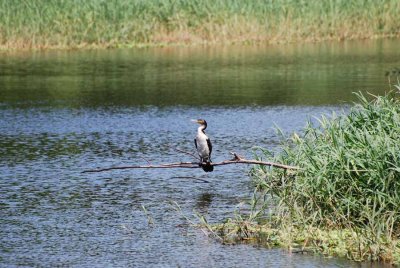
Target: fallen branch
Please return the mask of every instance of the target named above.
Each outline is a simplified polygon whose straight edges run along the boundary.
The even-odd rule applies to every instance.
[[[100,169],[88,170],[83,171],[82,173],[90,173],[108,171],[112,170],[135,169],[164,168],[201,168],[200,162],[179,162],[177,163],[172,163],[153,165],[144,165],[124,166],[104,168]],[[251,164],[269,166],[283,169],[292,170],[300,170],[300,167],[291,166],[277,163],[255,160],[248,160],[240,156],[235,153],[230,153],[234,155],[234,158],[230,160],[226,160],[221,162],[214,162],[210,164],[213,166],[219,166],[233,164]],[[202,163],[205,164],[207,163]]]

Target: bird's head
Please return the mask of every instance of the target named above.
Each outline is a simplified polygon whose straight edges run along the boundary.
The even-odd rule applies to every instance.
[[[207,124],[206,120],[202,119],[193,120],[195,119],[191,120],[191,121],[201,125],[205,127],[204,130],[207,126]]]

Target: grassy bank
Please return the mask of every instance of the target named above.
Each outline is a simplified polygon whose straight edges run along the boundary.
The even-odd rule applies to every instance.
[[[257,188],[250,215],[245,217],[239,216],[218,227],[219,235],[225,238],[259,238],[263,243],[287,247],[301,252],[306,251],[318,252],[329,255],[343,256],[356,260],[372,260],[385,261],[400,264],[400,105],[400,85],[395,92],[381,97],[374,97],[369,102],[364,95],[358,94],[359,102],[345,115],[321,118],[317,126],[309,123],[300,134],[294,134],[289,138],[282,137],[282,151],[274,156],[265,149],[258,155],[263,158],[273,159],[277,162],[301,167],[300,171],[293,172],[275,168],[257,167],[252,173]]]
[[[57,0],[45,1],[41,0],[21,1],[0,0],[0,47],[6,49],[101,47],[121,47],[175,44],[236,43],[269,43],[372,38],[390,36],[400,36],[400,21],[398,17],[400,2],[396,0],[356,0],[352,1],[338,0],[319,1],[315,0],[307,1],[281,0],[274,1],[206,0],[185,1],[181,0],[120,0],[116,1],[96,0]]]

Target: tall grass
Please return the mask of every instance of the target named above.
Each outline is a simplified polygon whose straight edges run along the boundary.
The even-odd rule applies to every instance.
[[[277,157],[277,161],[301,166],[303,169],[294,177],[278,170],[258,170],[260,176],[265,171],[264,180],[260,180],[264,187],[268,187],[273,195],[278,196],[289,205],[296,204],[303,208],[303,212],[311,215],[317,213],[318,222],[345,226],[350,225],[358,226],[373,225],[380,221],[392,221],[396,230],[399,221],[400,207],[400,103],[398,99],[389,96],[379,97],[370,102],[363,95],[358,94],[359,103],[345,116],[331,118],[321,117],[318,128],[309,123],[306,127],[301,137],[296,134],[284,145],[283,153]]]
[[[338,0],[319,1],[315,0],[307,1],[283,0],[272,1],[266,0],[243,1],[237,0],[194,0],[190,1],[178,0],[68,0],[32,0],[28,1],[18,0],[0,0],[0,43],[2,47],[26,47],[30,48],[47,47],[107,46],[124,46],[152,44],[180,43],[229,42],[288,42],[298,40],[342,39],[351,38],[370,38],[378,36],[400,36],[400,22],[397,14],[400,9],[400,2],[396,0],[356,0],[352,1]]]
[[[324,254],[344,256],[356,260],[379,260],[400,264],[400,85],[396,85],[392,92],[384,96],[366,96],[358,92],[358,103],[345,115],[320,118],[317,124],[309,122],[300,134],[293,133],[288,139],[282,134],[282,150],[274,156],[272,152],[265,150],[257,153],[259,157],[294,166],[298,166],[302,169],[295,172],[275,168],[255,167],[252,172],[257,192],[251,203],[251,213],[246,217],[237,217],[216,228],[221,237],[228,238],[233,235],[240,238],[259,237],[267,244],[296,248],[301,251],[308,250],[320,252]]]

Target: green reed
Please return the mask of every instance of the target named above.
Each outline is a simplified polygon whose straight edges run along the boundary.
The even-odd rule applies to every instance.
[[[302,244],[301,248],[311,246],[329,255],[329,249],[336,254],[359,260],[367,259],[400,262],[399,238],[400,232],[400,86],[396,85],[394,91],[384,96],[367,96],[357,92],[358,103],[345,115],[318,118],[318,123],[309,122],[300,134],[294,134],[289,138],[282,137],[282,151],[274,156],[274,161],[301,167],[300,171],[292,172],[275,168],[257,167],[251,172],[259,190],[262,189],[266,202],[270,203],[269,219],[264,222],[266,229],[275,230],[276,239],[281,241],[290,236],[287,246],[294,242]],[[258,157],[271,157],[272,153],[262,149]]]
[[[396,0],[361,0],[347,1],[343,0],[311,1],[280,0],[276,1],[262,0],[247,1],[233,0],[194,0],[190,1],[178,0],[115,0],[111,1],[99,0],[52,0],[48,1],[38,0],[22,1],[0,0],[0,44],[4,47],[34,47],[72,47],[94,45],[106,47],[175,43],[234,42],[287,42],[299,40],[310,40],[315,41],[328,39],[369,38],[377,36],[398,36],[400,27],[397,13],[400,8],[400,2]]]

